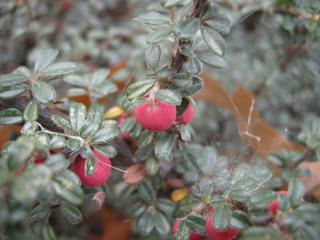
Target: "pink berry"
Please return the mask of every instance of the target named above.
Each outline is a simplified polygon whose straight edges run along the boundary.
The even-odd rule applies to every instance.
[[[191,232],[190,237],[189,235],[189,240],[205,240],[205,237],[196,232]],[[173,234],[174,235],[176,235],[178,231],[179,225],[181,224],[181,220],[179,219],[178,218],[173,226],[173,230],[172,228]]]
[[[267,206],[267,208],[272,214],[274,216],[276,215],[278,210],[280,207],[280,203],[278,199],[277,199],[273,201]],[[287,191],[278,191],[277,194],[280,195],[286,196],[288,194]]]
[[[179,116],[176,118],[176,122],[182,124],[187,124],[191,123],[194,118],[196,114],[196,110],[192,104],[190,103],[186,109],[183,113],[183,114]]]
[[[206,225],[205,226],[210,240],[230,240],[235,239],[238,235],[239,233],[237,229],[231,228],[231,227],[223,231],[218,231],[215,227],[212,220],[212,215],[209,215],[206,221]]]
[[[153,100],[155,101],[149,100],[142,104],[138,105],[135,109],[135,115],[137,122],[141,124],[144,128],[149,130],[152,131],[165,131],[169,129],[173,124],[175,120],[176,116],[176,108],[175,106],[161,101],[157,99]]]
[[[66,12],[73,8],[74,6],[74,5],[73,1],[69,0],[63,0],[61,4],[61,9],[65,12]]]
[[[85,167],[86,159],[85,159],[79,155],[76,159],[74,163],[71,168],[79,177],[83,185],[89,187],[95,187],[103,185],[108,179],[111,173],[111,163],[108,157],[104,156],[100,153],[97,151],[93,149],[93,153],[96,159],[95,160],[95,167],[94,171],[92,175],[88,176],[85,175]]]

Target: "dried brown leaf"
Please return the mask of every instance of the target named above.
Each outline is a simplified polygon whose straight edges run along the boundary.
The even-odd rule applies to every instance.
[[[144,165],[140,164],[136,164],[129,167],[126,172],[123,176],[124,181],[129,184],[137,184],[141,182],[145,179],[146,175],[147,175],[145,170]]]

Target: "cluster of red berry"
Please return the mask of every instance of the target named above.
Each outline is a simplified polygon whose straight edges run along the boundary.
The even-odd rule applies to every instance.
[[[230,227],[224,231],[220,231],[216,229],[213,223],[212,218],[212,214],[209,214],[206,221],[205,226],[205,227],[209,240],[231,240],[235,239],[239,236],[239,232],[237,229]],[[273,201],[266,207],[269,212],[270,212],[272,216],[271,215],[270,222],[277,214],[280,207],[280,201],[277,199]],[[196,232],[191,232],[189,236],[189,240],[206,240],[205,236],[202,235]],[[176,235],[178,231],[178,229],[181,223],[181,219],[177,219],[173,227],[173,234]],[[276,193],[279,195],[277,196],[287,196],[287,191],[280,191]]]

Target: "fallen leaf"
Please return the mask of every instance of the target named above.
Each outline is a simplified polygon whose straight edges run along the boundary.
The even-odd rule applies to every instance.
[[[300,168],[304,168],[309,170],[310,174],[310,176],[306,177],[302,177],[306,190],[306,192],[308,192],[312,190],[320,184],[320,161],[315,161],[317,162],[304,162],[299,165]]]
[[[262,119],[259,113],[256,109],[255,98],[254,100],[253,94],[245,89],[240,85],[237,87],[232,96],[229,95],[219,83],[218,81],[206,74],[202,74],[202,78],[204,81],[204,89],[195,98],[199,100],[206,100],[209,104],[229,110],[232,114],[237,124],[240,137],[251,147],[253,151],[261,157],[264,158],[269,154],[282,150],[295,151],[303,151],[304,147],[292,143],[274,128]]]
[[[97,192],[92,199],[95,202],[96,206],[97,209],[101,209],[105,201],[105,196],[107,195],[103,192]]]
[[[129,167],[126,172],[123,176],[124,181],[129,184],[137,184],[141,182],[145,179],[146,175],[147,175],[145,170],[144,165],[140,164],[136,164]]]
[[[189,189],[187,188],[181,188],[176,190],[171,193],[171,198],[173,202],[177,203],[183,200],[189,193]]]
[[[105,112],[104,114],[104,118],[107,119],[114,118],[118,117],[124,113],[124,109],[118,106],[113,106],[115,107],[112,107]]]
[[[0,127],[0,149],[2,149],[3,145],[7,143],[10,139],[10,135],[13,134],[20,134],[20,132],[21,128],[19,126],[15,125],[7,125],[9,126],[4,126]]]
[[[110,68],[110,75],[112,75],[127,67],[128,65],[128,61],[126,60],[124,61],[123,61],[116,65]]]

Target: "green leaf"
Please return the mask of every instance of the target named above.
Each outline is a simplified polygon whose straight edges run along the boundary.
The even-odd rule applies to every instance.
[[[249,217],[246,213],[239,210],[235,210],[237,211],[233,211],[232,216],[230,220],[230,225],[235,228],[238,229],[244,229],[248,227],[252,226],[252,224]]]
[[[53,188],[58,196],[62,199],[68,202],[68,203],[76,205],[81,204],[83,198],[83,194],[82,189],[78,186],[74,184],[71,180],[66,178],[62,176],[56,176],[53,183],[52,184]]]
[[[107,77],[110,73],[110,70],[106,69],[99,69],[95,71],[92,75],[91,80],[91,84],[94,85],[99,85],[105,81]]]
[[[17,85],[5,87],[0,87],[0,98],[8,99],[13,98],[19,95],[20,95],[28,90],[28,86],[25,84],[19,84]]]
[[[157,90],[156,97],[157,98],[163,102],[167,102],[168,103],[176,106],[181,104],[182,100],[182,98],[179,93],[176,92],[172,90],[166,89],[162,89],[158,91]]]
[[[50,224],[43,224],[41,230],[41,239],[46,240],[56,240],[58,239],[51,226],[48,225]]]
[[[154,72],[158,69],[161,55],[161,50],[159,45],[151,44],[150,44],[146,50],[145,53],[145,60],[148,68],[153,70]]]
[[[36,59],[34,67],[34,71],[36,72],[40,72],[43,70],[52,63],[54,62],[59,52],[58,50],[54,49],[41,49],[40,51],[39,49],[36,55]]]
[[[190,73],[196,75],[200,74],[202,71],[202,66],[200,62],[195,58],[190,58],[184,65],[184,69]]]
[[[152,214],[147,211],[138,219],[137,225],[138,229],[143,235],[147,235],[150,234],[154,227],[154,223]]]
[[[278,236],[278,235],[273,229],[261,227],[252,227],[247,229],[242,232],[240,240],[276,240],[283,239]]]
[[[302,197],[303,197],[305,192],[305,188],[303,182],[299,179],[293,177],[293,178],[290,179],[289,182],[288,192],[289,198],[290,203],[294,206],[298,205],[301,201]]]
[[[41,102],[46,104],[55,101],[56,97],[56,93],[54,88],[49,84],[43,81],[38,81],[34,83],[33,82],[32,88],[31,88],[33,96]]]
[[[170,156],[173,149],[174,143],[174,135],[172,134],[168,134],[170,135],[166,135],[157,141],[157,142],[154,149],[155,153],[155,156],[160,160],[170,160]]]
[[[26,107],[24,111],[24,119],[27,121],[35,121],[37,120],[40,113],[40,106],[37,100],[33,99],[35,100],[30,101]]]
[[[33,142],[29,141],[25,141],[25,138],[24,141],[20,141],[10,144],[6,150],[6,154],[7,154],[9,159],[8,162],[8,168],[11,170],[17,170],[21,163],[25,162],[30,156],[33,150],[34,150],[34,146]]]
[[[192,214],[187,216],[187,220],[186,222],[187,224],[193,231],[198,233],[203,234],[205,233],[205,219],[201,216],[196,215]]]
[[[82,215],[79,209],[76,207],[72,205],[68,204],[63,204],[61,207],[61,211],[63,215],[70,223],[75,225],[80,223],[82,220]]]
[[[181,125],[180,130],[180,135],[182,140],[187,142],[191,140],[191,130],[189,125]]]
[[[147,25],[165,25],[171,23],[171,21],[168,17],[161,14],[157,12],[149,12],[147,13],[139,15],[136,19],[135,17],[134,20]]]
[[[66,160],[63,154],[53,154],[55,155],[51,155],[46,159],[45,164],[54,171],[57,172],[62,171],[60,170],[66,169],[69,165],[69,161]]]
[[[70,109],[69,112],[69,116],[72,128],[77,132],[79,132],[84,123],[87,113],[85,105],[80,103],[71,103]]]
[[[274,191],[270,190],[256,190],[250,197],[250,203],[256,208],[264,208],[277,198],[276,194]]]
[[[68,148],[74,152],[76,152],[80,150],[83,145],[83,142],[79,139],[71,138],[67,140],[67,148]]]
[[[185,1],[183,0],[166,0],[164,4],[164,7],[169,8],[179,4],[181,4]]]
[[[39,133],[34,137],[35,145],[36,149],[41,150],[43,150],[48,149],[48,148],[50,144],[50,140],[48,135],[44,133]]]
[[[162,29],[155,31],[152,32],[147,35],[146,39],[147,43],[156,43],[162,40],[168,36],[172,33],[172,28],[170,27],[168,28]]]
[[[31,121],[27,121],[23,126],[22,130],[21,128],[21,133],[24,134],[29,135],[33,135],[35,133],[39,126],[38,126],[37,122]]]
[[[153,176],[156,174],[159,169],[160,165],[158,161],[154,158],[149,158],[146,162],[146,166],[145,164],[146,171],[148,175]]]
[[[88,86],[90,83],[86,77],[75,75],[68,75],[63,78],[63,80],[67,83],[73,85],[75,85],[81,87],[88,87]]]
[[[64,129],[65,131],[69,131],[72,130],[72,127],[69,121],[60,115],[56,114],[52,116],[51,119],[58,127]]]
[[[67,142],[65,138],[63,136],[55,135],[50,139],[50,144],[51,148],[62,148],[66,146],[66,142]]]
[[[171,200],[163,198],[158,198],[156,202],[156,209],[157,209],[164,213],[165,215],[170,216],[171,216],[175,209],[175,205]]]
[[[87,116],[85,121],[80,131],[80,135],[83,136],[92,136],[97,133],[98,130],[100,129],[103,118],[103,116],[104,110],[102,106],[96,103],[95,103],[93,104],[92,104],[87,114]]]
[[[154,80],[146,80],[144,81],[140,81],[133,84],[128,87],[126,91],[126,96],[127,96],[129,100],[131,100],[137,97],[142,96],[148,92],[154,85],[156,81]]]
[[[29,79],[28,77],[23,74],[18,72],[16,72],[9,74],[5,75],[1,75],[0,78],[0,86],[10,86],[23,83]]]
[[[91,90],[91,95],[94,97],[99,98],[107,96],[109,94],[117,92],[118,89],[116,85],[108,81],[105,81],[98,85],[94,85],[92,89]]]
[[[49,206],[40,204],[39,205],[32,209],[31,213],[30,214],[29,220],[34,221],[43,221],[49,218],[50,214],[51,214],[51,210]]]
[[[69,90],[68,88],[67,95],[70,96],[84,96],[88,94],[88,91],[86,89],[82,88],[70,88]]]
[[[60,76],[69,74],[77,70],[77,64],[76,64],[72,62],[59,62],[61,63],[56,63],[49,66],[42,70],[41,75],[46,78],[52,78]]]
[[[224,58],[214,54],[209,49],[205,51],[201,51],[195,50],[194,52],[197,59],[202,62],[212,67],[217,68],[226,68],[227,66],[226,62]]]
[[[237,168],[232,177],[231,184],[229,191],[230,197],[236,201],[243,202],[247,201],[249,196],[259,187],[263,185],[263,184],[271,179],[272,175],[271,171],[267,168],[262,166],[250,166],[246,164],[240,164]]]
[[[213,217],[213,222],[215,227],[218,231],[222,231],[226,229],[229,226],[231,214],[230,209],[227,204],[223,203],[220,203],[222,204],[218,204],[215,208],[215,211]]]
[[[203,88],[204,84],[202,80],[202,79],[197,76],[193,76],[192,78],[191,85],[190,85],[180,88],[177,89],[182,97],[191,96],[198,92]]]
[[[220,17],[216,17],[212,19],[205,22],[207,26],[219,32],[224,35],[229,34],[231,26],[231,24],[229,20],[225,18]]]
[[[18,109],[12,108],[7,108],[9,109],[1,110],[0,113],[0,125],[4,125],[17,124],[22,122],[23,120],[22,114]]]
[[[117,152],[117,151],[113,146],[105,144],[100,144],[98,145],[94,145],[95,150],[96,150],[105,156],[110,157],[108,158],[112,158],[116,156]]]
[[[114,126],[106,126],[98,131],[92,138],[92,140],[95,144],[99,143],[103,143],[108,142],[112,140],[120,135],[120,133],[119,129]]]
[[[182,221],[179,226],[178,230],[175,237],[176,237],[176,240],[184,240],[189,239],[190,233],[191,235],[191,230],[187,224],[186,221]]]
[[[213,52],[220,56],[223,56],[225,52],[226,44],[224,40],[219,33],[218,33],[214,30],[210,28],[204,26],[202,27],[201,28],[201,32],[204,39]]]
[[[179,38],[188,39],[192,38],[197,32],[199,28],[200,23],[199,19],[195,18],[191,18],[187,19],[178,23],[176,27],[176,30],[178,34]]]
[[[144,182],[139,186],[138,190],[139,196],[140,197],[147,203],[150,203],[154,201],[155,197],[155,194],[153,189],[150,183],[148,182]]]
[[[93,158],[88,158],[87,160],[86,158],[85,167],[85,176],[90,176],[94,173],[95,167],[95,162]]]
[[[158,212],[155,212],[153,216],[154,226],[159,234],[162,235],[167,235],[170,231],[170,225],[168,220],[161,212],[157,211]]]

